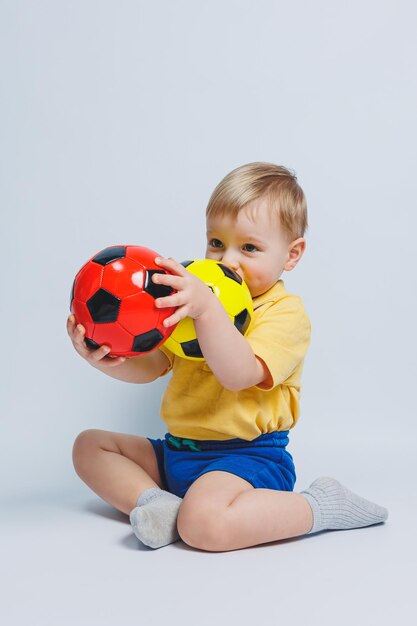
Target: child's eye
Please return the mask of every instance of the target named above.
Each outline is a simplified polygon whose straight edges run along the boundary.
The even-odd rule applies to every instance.
[[[216,239],[211,239],[213,240],[210,240],[209,244],[211,247],[218,248],[222,247],[222,242],[220,240]]]
[[[255,252],[257,249],[255,245],[247,243],[243,245],[243,249],[248,252]]]

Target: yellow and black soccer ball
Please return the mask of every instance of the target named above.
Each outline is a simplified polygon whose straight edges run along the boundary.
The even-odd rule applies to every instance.
[[[222,303],[231,321],[244,336],[249,327],[253,314],[253,305],[250,292],[246,284],[238,274],[222,263],[214,260],[204,259],[183,261],[182,265],[190,272],[205,282]],[[198,341],[195,330],[193,319],[188,317],[180,321],[170,336],[163,344],[176,355],[187,359],[198,360],[204,360]]]

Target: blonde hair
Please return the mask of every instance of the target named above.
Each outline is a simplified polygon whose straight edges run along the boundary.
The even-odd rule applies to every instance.
[[[255,162],[238,167],[225,176],[215,188],[209,200],[206,211],[206,217],[224,216],[228,215],[235,219],[240,211],[251,201],[264,197],[268,199],[272,213],[278,214],[281,227],[288,240],[292,241],[303,236],[308,227],[307,206],[305,195],[297,180],[295,173],[284,167],[265,162]]]

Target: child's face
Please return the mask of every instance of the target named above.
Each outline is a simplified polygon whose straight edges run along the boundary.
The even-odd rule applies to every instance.
[[[290,243],[285,239],[276,216],[271,216],[265,197],[248,203],[238,214],[236,220],[228,216],[211,218],[207,219],[207,241],[206,258],[221,261],[239,274],[246,283],[253,298],[265,292],[277,282],[284,270],[291,271],[301,257],[305,247],[305,239],[299,239]]]

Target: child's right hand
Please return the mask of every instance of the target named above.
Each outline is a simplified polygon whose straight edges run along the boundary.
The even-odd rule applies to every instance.
[[[110,349],[106,344],[95,350],[88,348],[84,340],[85,328],[80,324],[76,325],[75,321],[75,317],[72,313],[67,320],[67,330],[74,347],[78,354],[93,366],[102,369],[113,368],[125,362],[125,357],[118,357],[108,356]]]

